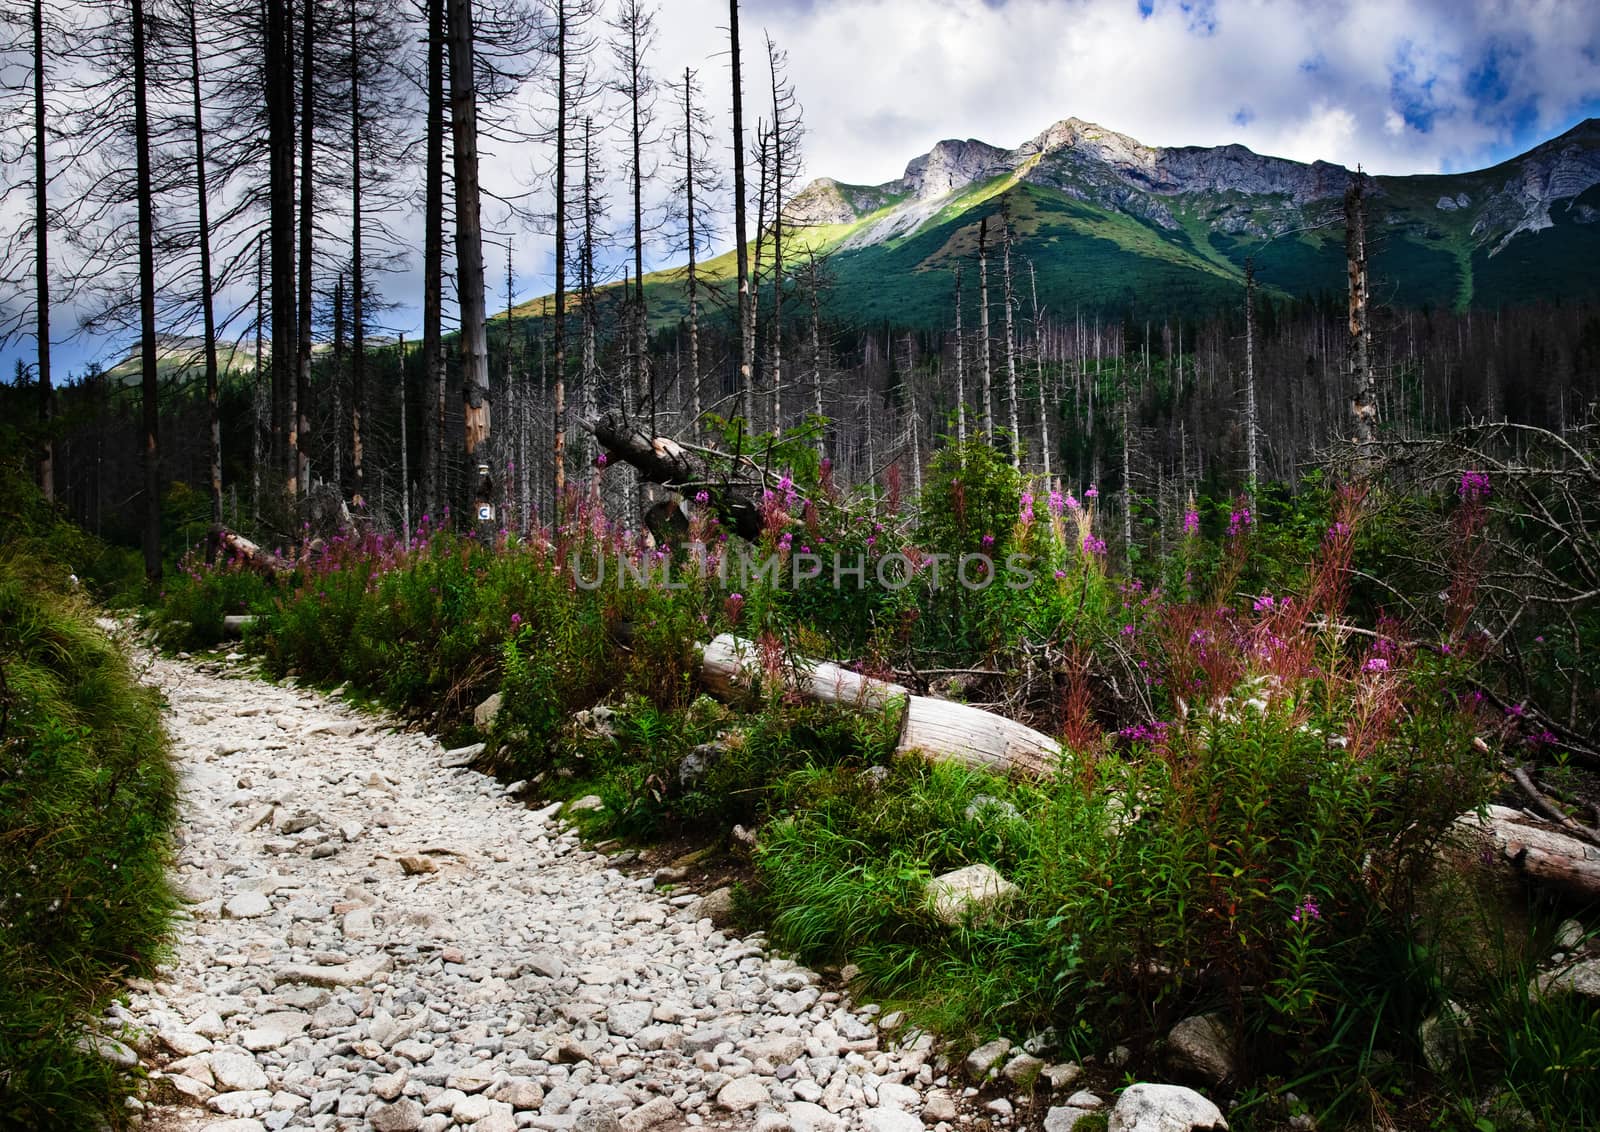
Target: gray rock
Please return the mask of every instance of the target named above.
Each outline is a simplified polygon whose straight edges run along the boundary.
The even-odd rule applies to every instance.
[[[424,1113],[421,1105],[413,1099],[406,1098],[391,1104],[379,1104],[368,1113],[367,1119],[374,1132],[418,1132],[424,1120]]]
[[[947,924],[958,925],[969,916],[986,914],[1014,895],[1019,889],[987,864],[978,863],[943,874],[930,881],[926,889],[926,899],[935,917]]]
[[[1006,1121],[1010,1119],[1014,1113],[1014,1107],[1009,1099],[1001,1097],[989,1101],[983,1106],[985,1110]]]
[[[1459,1004],[1447,1000],[1438,1012],[1424,1020],[1419,1029],[1419,1042],[1425,1063],[1433,1073],[1440,1076],[1447,1075],[1463,1061],[1467,1052],[1467,1039],[1470,1035],[1473,1023],[1470,1014]]]
[[[759,1078],[752,1076],[745,1076],[730,1081],[719,1090],[716,1096],[716,1102],[719,1107],[732,1112],[742,1112],[770,1102],[771,1096],[767,1087]]]
[[[1090,1115],[1088,1110],[1071,1106],[1053,1106],[1048,1109],[1043,1122],[1043,1132],[1070,1132],[1083,1117]]]
[[[731,887],[723,886],[708,893],[693,906],[693,914],[696,919],[710,919],[715,927],[725,927],[730,925],[734,918],[734,899]]]
[[[590,1108],[577,1116],[573,1124],[573,1132],[621,1132],[621,1124],[616,1114],[608,1109],[602,1108]]]
[[[138,1054],[125,1043],[101,1034],[89,1033],[79,1038],[77,1044],[80,1049],[97,1056],[102,1060],[123,1070],[134,1070],[139,1064]]]
[[[992,1071],[1011,1050],[1013,1044],[1007,1039],[1002,1038],[993,1040],[978,1047],[970,1052],[964,1061],[963,1066],[968,1075],[976,1080],[981,1081],[988,1077]]]
[[[1228,1126],[1217,1106],[1194,1090],[1180,1086],[1161,1084],[1139,1083],[1130,1086],[1123,1091],[1109,1117],[1108,1132],[1200,1132],[1204,1130],[1227,1130]]]
[[[1531,997],[1540,998],[1553,994],[1574,994],[1588,998],[1600,998],[1600,959],[1586,959],[1570,963],[1554,971],[1537,976],[1530,987]]]
[[[938,1089],[929,1091],[924,1097],[922,1115],[925,1121],[940,1122],[952,1122],[958,1119],[959,1110],[952,1095],[946,1090]]]
[[[486,733],[493,725],[502,710],[503,702],[503,695],[499,692],[494,692],[474,708],[474,725],[480,733]]]
[[[606,1026],[612,1033],[625,1037],[633,1037],[650,1023],[654,1005],[649,1002],[625,1002],[613,1005],[606,1012]]]
[[[692,788],[724,759],[727,753],[726,747],[719,743],[705,743],[695,746],[681,761],[678,768],[679,785],[686,789]]]
[[[1052,1090],[1061,1091],[1071,1087],[1082,1077],[1083,1071],[1077,1063],[1070,1062],[1047,1065],[1041,1072],[1041,1076],[1049,1085]]]
[[[214,1077],[215,1085],[219,1092],[258,1090],[268,1088],[268,1077],[256,1060],[245,1052],[219,1049],[208,1054],[205,1059]]]
[[[816,1103],[804,1101],[791,1101],[786,1104],[784,1110],[789,1119],[794,1132],[840,1132],[844,1122],[841,1118]]]
[[[866,1110],[862,1115],[862,1123],[867,1132],[921,1132],[924,1126],[920,1117],[916,1114],[893,1108],[876,1107]]]
[[[1193,1074],[1216,1086],[1234,1080],[1238,1071],[1231,1031],[1220,1014],[1213,1013],[1185,1018],[1175,1025],[1168,1035],[1168,1056],[1175,1072]]]
[[[605,809],[603,800],[597,795],[589,794],[570,802],[566,807],[568,812],[593,812]]]
[[[226,917],[234,919],[258,918],[271,912],[271,903],[267,896],[257,892],[241,892],[227,900],[223,906],[223,912]]]
[[[338,964],[320,965],[292,965],[280,969],[277,974],[278,983],[295,982],[316,986],[335,988],[365,985],[376,980],[377,976],[393,969],[393,961],[387,953],[380,953]]]
[[[1045,1063],[1040,1059],[1026,1053],[1021,1053],[1007,1061],[1000,1074],[1014,1085],[1025,1088],[1030,1086],[1039,1078]]]
[[[677,1117],[678,1109],[668,1097],[655,1097],[621,1117],[619,1123],[621,1132],[641,1132]]]
[[[485,751],[485,744],[480,742],[445,751],[441,756],[439,765],[444,768],[459,768],[466,767],[473,763]]]

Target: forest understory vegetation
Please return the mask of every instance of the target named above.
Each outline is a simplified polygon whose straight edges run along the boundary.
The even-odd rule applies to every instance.
[[[127,654],[95,621],[97,603],[137,595],[143,572],[135,552],[108,547],[64,521],[31,485],[31,470],[15,454],[30,452],[9,428],[0,429],[0,511],[6,522],[0,533],[0,1125],[9,1128],[91,1128],[120,1112],[136,1081],[106,1053],[119,1028],[103,1015],[126,978],[157,973],[177,908],[167,878],[178,787],[156,694],[139,683]]]
[[[1039,1035],[1065,1056],[1098,1061],[1126,1046],[1128,1072],[1161,1073],[1172,1024],[1205,1013],[1223,1026],[1237,1061],[1224,1093],[1234,1128],[1273,1128],[1304,1110],[1326,1127],[1585,1127],[1600,1119],[1600,1020],[1594,998],[1536,990],[1557,955],[1584,957],[1583,902],[1526,885],[1456,820],[1495,801],[1528,806],[1516,773],[1578,828],[1593,818],[1597,609],[1585,578],[1595,529],[1594,429],[1521,435],[1503,426],[1369,451],[1294,486],[1187,503],[1159,554],[1116,563],[1107,552],[1096,488],[1025,478],[985,443],[949,444],[930,463],[921,495],[836,488],[826,462],[767,480],[759,538],[745,545],[706,492],[684,498],[685,530],[665,546],[605,513],[603,483],[569,488],[565,524],[552,528],[459,530],[425,516],[411,541],[359,528],[308,542],[281,573],[192,551],[167,580],[150,622],[170,648],[214,646],[226,615],[254,616],[244,640],[271,674],[334,685],[425,721],[451,740],[472,740],[474,708],[498,692],[482,764],[551,798],[596,794],[604,806],[580,819],[591,837],[633,844],[702,842],[740,867],[740,914],[807,963],[856,969],[857,990],[960,1045]],[[1018,719],[1062,740],[1062,765],[1040,780],[896,755],[896,716],[800,701],[791,676],[802,658],[824,659]],[[949,925],[928,899],[932,877],[969,864],[988,864],[1016,887],[1002,906]],[[697,643],[727,631],[755,641],[764,675],[726,703],[701,691]],[[973,555],[965,586],[936,571]]]

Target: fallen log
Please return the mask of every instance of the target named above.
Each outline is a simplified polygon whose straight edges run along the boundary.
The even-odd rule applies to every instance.
[[[1474,812],[1456,818],[1456,827],[1486,843],[1497,856],[1532,881],[1551,886],[1587,900],[1600,899],[1600,849],[1577,838],[1549,828],[1548,824],[1519,810],[1497,805],[1489,807],[1483,818]]]
[[[788,689],[815,701],[867,710],[900,711],[900,735],[896,753],[918,752],[935,761],[952,761],[1001,773],[1040,777],[1054,772],[1063,760],[1062,748],[1053,739],[1021,723],[966,705],[912,694],[902,685],[862,675],[828,662],[796,658],[786,680]],[[701,681],[715,694],[727,698],[761,678],[764,670],[756,643],[725,633],[701,646]]]
[[[231,558],[247,568],[270,577],[275,577],[290,572],[293,565],[276,555],[266,551],[249,539],[223,526],[217,525],[210,528],[207,540],[207,565],[214,565],[219,555]]]
[[[733,532],[750,541],[758,540],[763,530],[763,519],[758,489],[742,484],[734,484],[715,474],[704,459],[686,450],[669,438],[653,436],[642,424],[613,411],[584,424],[611,458],[620,459],[636,469],[645,480],[664,486],[705,491],[711,505]]]

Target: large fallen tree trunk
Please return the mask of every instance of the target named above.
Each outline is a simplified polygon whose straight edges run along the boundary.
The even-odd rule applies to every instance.
[[[620,413],[612,412],[585,424],[610,458],[620,459],[635,468],[644,479],[650,482],[687,491],[703,491],[728,527],[743,538],[754,542],[764,530],[759,486],[734,482],[729,476],[719,476],[705,459],[685,449],[670,438],[653,436],[641,422],[634,421]]]
[[[1600,849],[1581,840],[1550,828],[1547,824],[1519,810],[1503,806],[1490,806],[1482,819],[1477,813],[1467,813],[1457,819],[1456,825],[1469,834],[1489,844],[1485,846],[1530,880],[1558,888],[1572,895],[1588,900],[1600,899]]]
[[[1041,776],[1054,772],[1061,763],[1063,751],[1053,739],[1020,723],[970,706],[913,694],[901,685],[861,675],[828,662],[794,658],[785,677],[788,689],[815,701],[869,710],[900,711],[899,753],[919,752],[936,761],[953,761],[1002,773]],[[765,671],[756,643],[725,633],[701,648],[701,681],[715,694],[726,698],[762,679]]]
[[[218,525],[209,529],[207,541],[207,564],[214,564],[219,556],[233,560],[249,569],[270,577],[281,575],[293,570],[293,565],[275,554],[264,550],[247,538],[225,527]]]

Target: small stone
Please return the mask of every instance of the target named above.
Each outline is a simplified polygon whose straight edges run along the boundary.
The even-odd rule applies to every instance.
[[[1052,1090],[1063,1091],[1069,1088],[1083,1076],[1083,1069],[1075,1062],[1046,1065],[1041,1072],[1041,1076],[1049,1085]]]
[[[267,1076],[255,1059],[242,1051],[214,1050],[207,1056],[206,1060],[214,1077],[216,1088],[220,1091],[244,1091],[265,1089],[269,1085]]]
[[[1027,1088],[1037,1079],[1044,1067],[1044,1061],[1026,1053],[1020,1053],[1006,1062],[1000,1074],[1007,1080],[1020,1088]]]
[[[930,1090],[924,1097],[922,1115],[925,1121],[940,1122],[952,1122],[958,1119],[959,1111],[953,1097],[947,1090]]]
[[[990,1112],[1004,1120],[1009,1120],[1014,1112],[1014,1107],[1009,1099],[1002,1097],[987,1102],[984,1106],[985,1110]]]
[[[732,888],[727,886],[722,886],[708,893],[695,905],[692,913],[696,919],[710,919],[715,927],[725,927],[733,922],[735,909]]]
[[[485,743],[475,743],[470,745],[445,751],[440,758],[440,766],[446,768],[459,768],[468,766],[480,756],[485,750]]]
[[[1048,1109],[1043,1122],[1043,1132],[1071,1132],[1078,1122],[1089,1114],[1088,1110],[1072,1106],[1053,1106]]]
[[[716,1102],[719,1107],[734,1112],[742,1112],[770,1102],[771,1098],[769,1091],[759,1078],[748,1076],[735,1079],[729,1082],[717,1093]]]
[[[642,1132],[675,1117],[677,1113],[677,1107],[668,1097],[656,1097],[619,1118],[621,1132]]]
[[[986,1078],[997,1064],[1010,1052],[1012,1045],[1010,1041],[1002,1038],[993,1040],[972,1050],[962,1064],[968,1075],[976,1080],[981,1081]]]
[[[625,1037],[633,1037],[650,1023],[654,1005],[649,1002],[623,1002],[611,1006],[606,1013],[606,1026],[612,1033]]]
[[[421,1104],[410,1098],[404,1098],[392,1104],[380,1104],[369,1112],[367,1119],[374,1132],[418,1132],[424,1120],[424,1114]]]
[[[267,896],[258,892],[240,892],[223,904],[223,912],[226,917],[234,919],[256,918],[268,914],[271,910],[271,903]]]
[[[435,873],[439,870],[438,863],[429,857],[415,854],[400,855],[396,858],[405,875],[423,875]]]
[[[606,809],[603,800],[597,795],[589,794],[569,803],[566,808],[568,812],[594,812]]]
[[[862,1121],[867,1132],[922,1132],[923,1122],[916,1114],[893,1108],[878,1107],[869,1109],[862,1114]]]
[[[785,1111],[795,1132],[840,1132],[844,1122],[841,1118],[818,1104],[801,1100],[789,1102],[785,1107]]]

